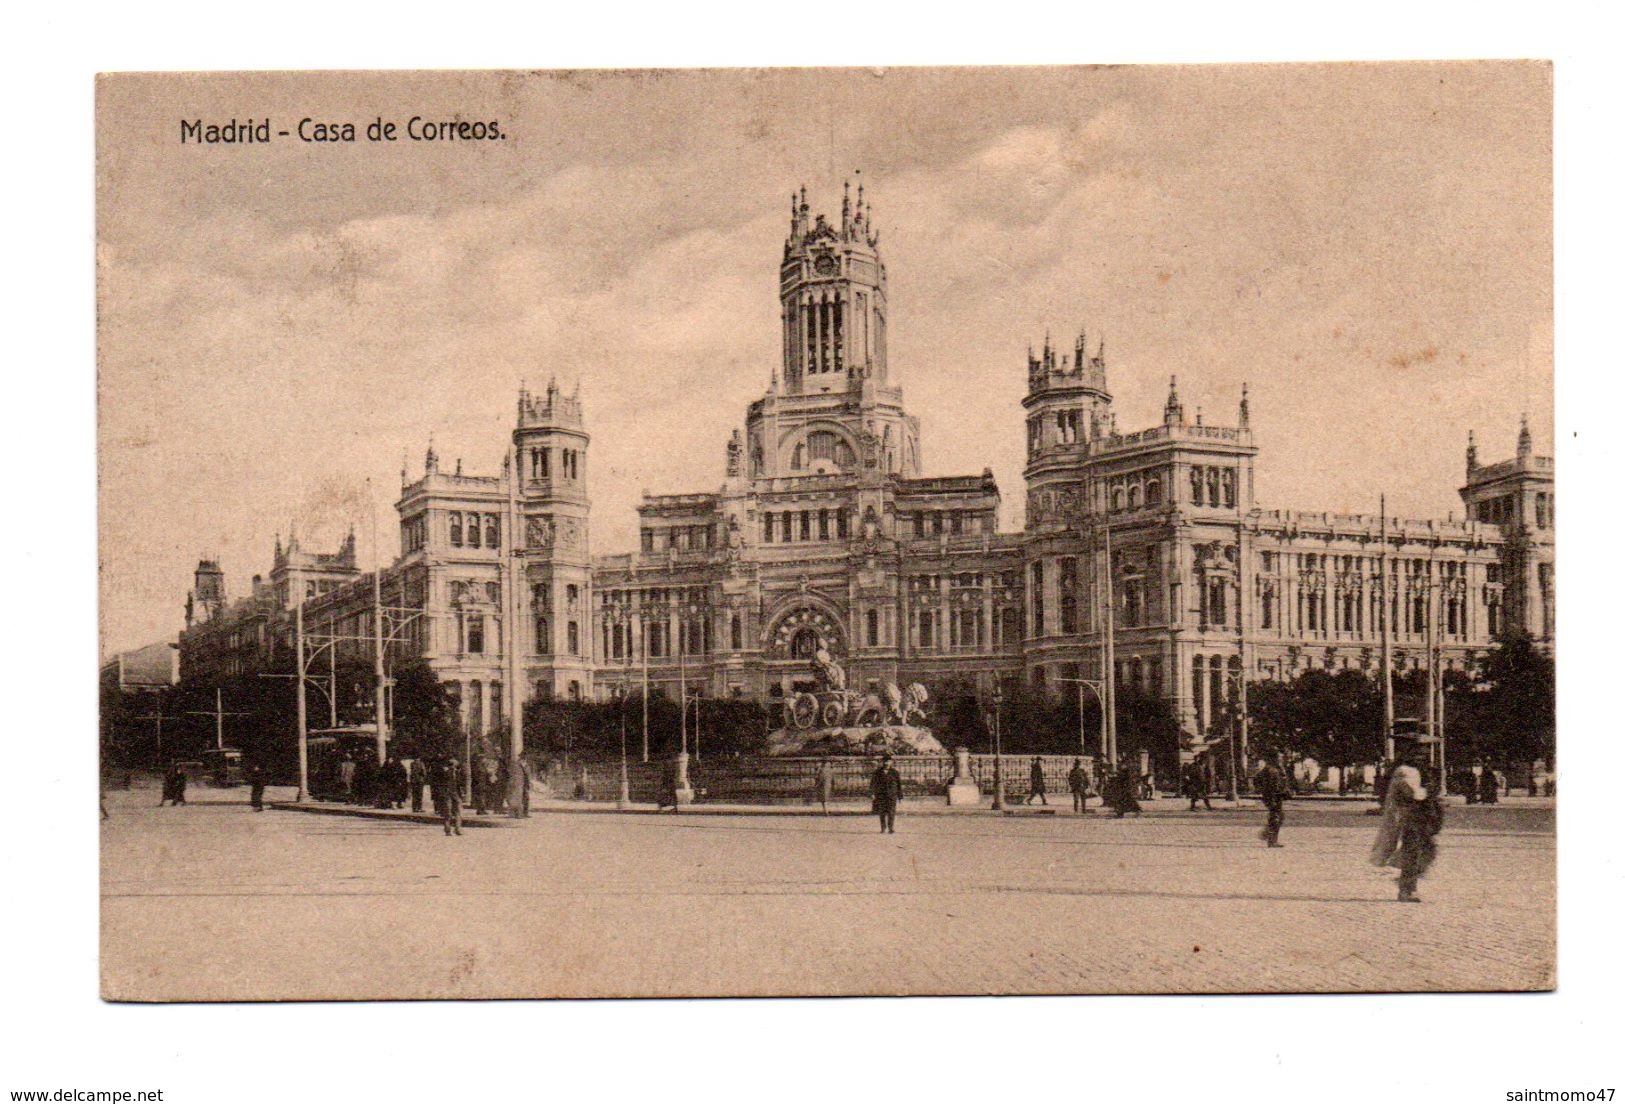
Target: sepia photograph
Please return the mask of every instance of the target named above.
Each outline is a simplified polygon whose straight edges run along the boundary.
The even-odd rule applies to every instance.
[[[1543,992],[1558,984],[1552,64],[1541,60],[1298,64],[340,72],[105,72],[94,84],[100,993],[109,1002]]]

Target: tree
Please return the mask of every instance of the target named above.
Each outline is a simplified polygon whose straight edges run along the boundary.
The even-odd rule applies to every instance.
[[[1375,679],[1358,670],[1344,669],[1334,673],[1321,669],[1308,669],[1290,682],[1262,681],[1248,685],[1249,736],[1252,747],[1269,752],[1282,751],[1340,768],[1340,776],[1346,779],[1349,766],[1380,761],[1382,753],[1382,695]]]
[[[1537,647],[1526,633],[1506,637],[1480,659],[1475,673],[1481,697],[1474,713],[1474,741],[1482,754],[1504,764],[1529,763],[1542,758],[1550,765],[1555,762],[1556,714],[1555,660]]]
[[[394,752],[399,756],[451,755],[460,757],[462,753],[458,706],[446,686],[426,663],[417,661],[395,669],[392,695]]]

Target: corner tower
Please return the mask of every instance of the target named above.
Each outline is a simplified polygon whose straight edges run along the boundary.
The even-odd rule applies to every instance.
[[[587,451],[591,439],[585,429],[579,392],[565,397],[551,381],[541,397],[521,389],[513,438],[517,479],[516,494],[520,529],[515,540],[523,588],[518,598],[521,611],[520,652],[530,692],[544,698],[585,699],[591,695],[591,662],[589,504],[586,488]]]

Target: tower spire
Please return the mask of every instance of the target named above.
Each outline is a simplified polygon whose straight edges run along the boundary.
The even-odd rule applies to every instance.
[[[1245,381],[1242,386],[1239,408],[1239,428],[1245,430],[1250,428],[1250,411],[1248,391],[1248,386]]]
[[[1169,392],[1164,411],[1164,421],[1166,425],[1183,424],[1183,407],[1177,393],[1177,377],[1171,374]]]
[[[1469,428],[1466,452],[1466,470],[1469,478],[1475,473],[1478,467],[1478,456],[1474,431]]]
[[[1529,429],[1527,412],[1521,418],[1517,449],[1517,458],[1524,459],[1532,455],[1532,437]]]

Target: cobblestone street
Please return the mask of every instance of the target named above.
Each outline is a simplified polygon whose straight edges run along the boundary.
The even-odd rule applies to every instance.
[[[541,815],[447,839],[436,826],[247,810],[240,791],[205,791],[187,808],[157,808],[151,792],[111,794],[102,833],[104,994],[117,999],[818,994],[1085,993],[1550,988],[1555,982],[1555,841],[1551,808],[1453,809],[1419,907],[1395,903],[1393,882],[1364,861],[1377,822],[1358,805],[1293,804],[1282,851],[1262,847],[1257,809],[1191,814],[1166,801],[1144,819],[911,815],[906,804],[895,836],[880,835],[871,817]]]

